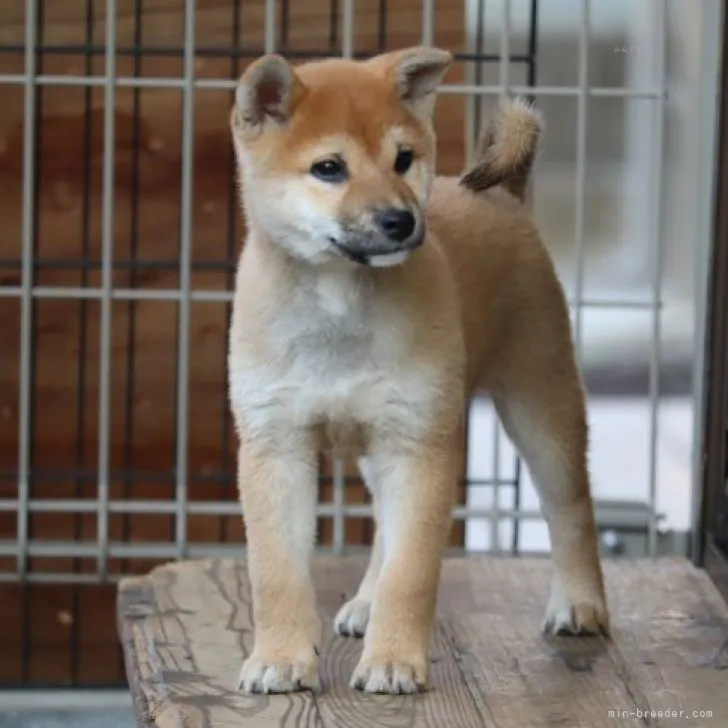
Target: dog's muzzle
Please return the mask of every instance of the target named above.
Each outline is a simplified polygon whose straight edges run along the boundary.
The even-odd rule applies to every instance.
[[[398,208],[390,208],[377,212],[373,217],[374,229],[363,231],[354,231],[342,241],[331,241],[341,254],[353,261],[365,265],[377,265],[377,259],[384,265],[392,264],[387,261],[404,260],[409,252],[422,245],[425,233],[424,224],[419,224],[414,214],[407,210]]]

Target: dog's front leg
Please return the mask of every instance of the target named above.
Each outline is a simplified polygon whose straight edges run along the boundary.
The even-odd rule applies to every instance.
[[[443,548],[449,531],[455,486],[455,448],[449,440],[445,443],[429,444],[395,453],[389,447],[371,453],[371,461],[379,491],[383,561],[365,637],[363,653],[352,678],[352,686],[369,692],[412,693],[425,687],[428,670],[428,655]]]
[[[254,650],[243,665],[240,676],[240,688],[247,692],[285,692],[318,686],[316,657],[320,636],[320,623],[316,613],[315,597],[310,574],[310,562],[315,535],[316,503],[316,453],[305,436],[292,436],[285,449],[243,441],[239,453],[239,487],[247,533],[248,565],[252,592],[255,629]]]

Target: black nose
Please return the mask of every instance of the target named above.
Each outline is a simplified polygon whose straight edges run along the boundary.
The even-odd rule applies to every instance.
[[[416,225],[416,221],[414,215],[407,210],[395,208],[389,208],[378,213],[375,219],[376,223],[390,240],[397,242],[403,242],[410,238],[414,232]]]

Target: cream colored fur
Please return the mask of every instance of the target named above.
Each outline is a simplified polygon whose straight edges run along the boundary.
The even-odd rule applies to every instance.
[[[276,55],[257,60],[241,79],[231,121],[240,169],[242,201],[247,214],[248,235],[239,265],[229,343],[230,399],[239,435],[239,489],[245,519],[256,631],[254,650],[241,670],[241,690],[275,692],[316,687],[320,627],[308,568],[315,539],[318,451],[359,458],[362,474],[373,495],[377,529],[369,568],[357,594],[335,618],[338,633],[364,636],[363,653],[351,679],[354,687],[373,692],[415,692],[427,684],[429,645],[442,552],[450,527],[466,400],[479,388],[491,393],[504,425],[537,479],[552,543],[555,574],[543,629],[575,633],[606,632],[608,623],[586,462],[587,434],[583,389],[575,361],[566,306],[554,269],[522,198],[540,130],[540,118],[523,103],[505,104],[489,130],[481,154],[463,180],[435,177],[435,142],[431,119],[435,89],[450,63],[449,53],[418,47],[361,62],[330,60],[292,68]],[[370,256],[368,265],[350,261],[340,248],[381,245],[371,217],[383,205],[411,209],[425,236],[420,247]],[[311,175],[310,165],[328,154],[346,159],[348,178],[334,184]],[[415,150],[412,166],[402,175],[391,170],[402,144]]]

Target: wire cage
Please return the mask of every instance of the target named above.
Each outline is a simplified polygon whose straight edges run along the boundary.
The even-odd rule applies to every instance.
[[[0,637],[7,658],[0,670],[0,685],[114,685],[123,682],[123,665],[113,659],[115,581],[169,559],[242,553],[245,535],[235,488],[235,439],[227,400],[225,347],[234,272],[244,228],[236,198],[233,158],[227,123],[235,82],[251,58],[276,50],[297,61],[334,54],[357,58],[422,42],[453,50],[456,60],[442,87],[436,115],[440,171],[459,173],[498,96],[519,94],[531,97],[545,112],[548,129],[534,184],[534,213],[553,249],[572,307],[575,334],[590,394],[614,406],[622,395],[639,402],[640,435],[631,436],[624,408],[610,411],[598,433],[626,425],[618,449],[632,439],[641,459],[622,491],[597,490],[597,515],[607,549],[650,552],[683,548],[683,540],[666,538],[660,525],[660,406],[667,394],[686,401],[689,431],[696,332],[679,324],[694,317],[703,282],[692,262],[669,257],[664,186],[669,2],[658,0],[645,11],[617,1],[609,9],[586,0],[311,0],[294,4],[289,0],[83,0],[12,0],[0,9],[0,214],[0,314],[3,322],[0,405],[0,575],[4,621]],[[522,553],[548,548],[532,485],[485,401],[474,401],[450,547]],[[372,535],[367,493],[353,466],[320,459],[319,547],[337,553],[369,545]],[[681,291],[671,305],[679,314],[664,346],[665,281]],[[640,320],[621,343],[599,333],[632,316]],[[694,92],[711,98],[711,71],[698,70]],[[689,452],[681,459],[683,500],[692,477]],[[709,185],[710,171],[704,164],[684,184]],[[605,289],[599,272],[627,280],[620,290]],[[608,261],[610,246],[622,252],[632,273]],[[701,39],[711,26],[707,10],[690,37]],[[713,62],[704,49],[700,69]],[[665,271],[680,273],[674,286]]]

